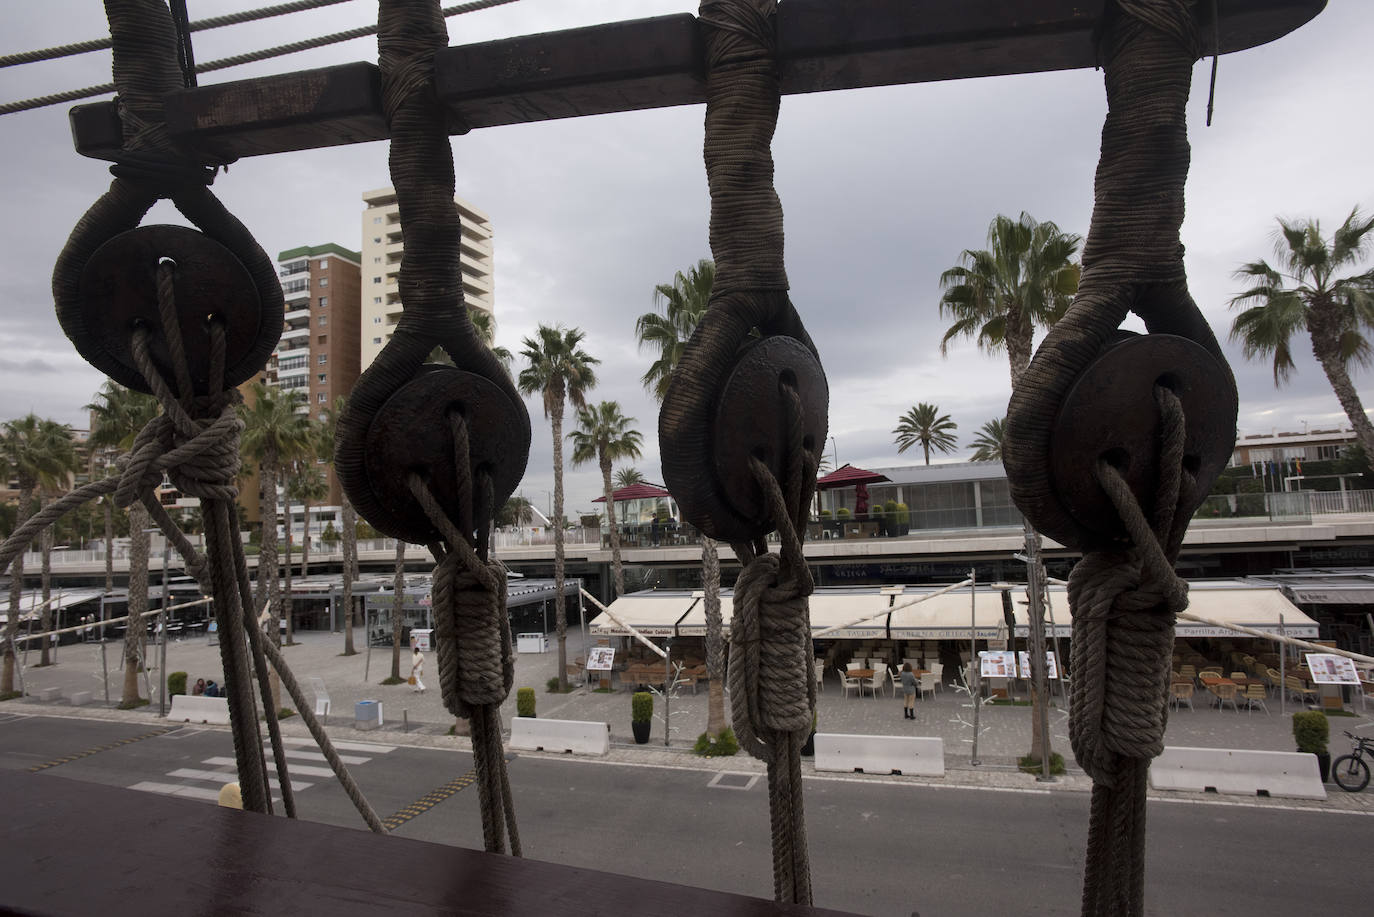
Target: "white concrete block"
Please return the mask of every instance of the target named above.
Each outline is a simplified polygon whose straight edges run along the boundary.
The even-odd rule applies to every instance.
[[[1316,757],[1307,753],[1180,747],[1166,746],[1163,753],[1151,763],[1150,780],[1152,788],[1204,792],[1210,788],[1221,794],[1253,796],[1262,791],[1271,796],[1316,799],[1326,799]]]
[[[46,687],[38,690],[37,695],[38,699],[45,702],[55,701],[61,699],[61,689],[58,687]]]
[[[518,749],[551,751],[593,755],[606,755],[609,751],[609,725],[604,722],[554,720],[525,717],[515,717],[512,721],[510,747]]]
[[[226,698],[188,695],[173,695],[171,707],[168,714],[168,719],[174,721],[206,723],[211,724],[229,724],[230,717]]]
[[[815,738],[815,767],[817,771],[853,772],[858,771],[871,774],[899,773],[906,776],[945,776],[943,742],[942,738],[868,735],[828,734],[818,733]]]
[[[72,693],[69,701],[71,706],[80,706],[88,704],[92,701],[92,693],[88,691],[78,691]]]

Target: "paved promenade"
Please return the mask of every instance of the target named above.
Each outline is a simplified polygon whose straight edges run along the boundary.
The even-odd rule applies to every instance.
[[[917,702],[915,722],[903,719],[901,698],[844,695],[832,671],[818,700],[818,730],[825,733],[939,736],[945,743],[947,776],[941,779],[883,778],[956,786],[1087,791],[1091,782],[1073,765],[1068,736],[1068,719],[1061,702],[1050,713],[1052,744],[1068,761],[1070,774],[1046,785],[1016,771],[1015,759],[1030,749],[1031,708],[983,705],[979,712],[978,767],[971,764],[974,736],[973,709],[968,696],[948,686],[934,698]],[[342,740],[466,748],[467,739],[448,735],[455,719],[442,707],[435,654],[425,654],[427,692],[416,695],[407,684],[384,686],[379,683],[391,673],[391,648],[372,648],[370,662],[358,628],[358,655],[342,657],[343,634],[298,633],[298,644],[282,651],[303,687],[314,677],[323,679],[333,707],[328,723],[330,735]],[[516,655],[515,687],[535,687],[539,717],[600,721],[610,724],[613,761],[732,771],[763,771],[762,764],[745,755],[707,760],[691,755],[691,746],[706,726],[707,684],[669,700],[657,696],[650,744],[634,745],[630,724],[630,692],[601,693],[582,686],[567,695],[546,693],[545,684],[557,670],[556,642],[551,637],[549,652]],[[30,696],[0,704],[0,713],[39,713],[147,723],[157,720],[156,674],[151,706],[124,712],[104,704],[99,645],[62,646],[54,666],[24,669],[25,686]],[[1285,751],[1294,751],[1290,717],[1280,715],[1278,698],[1269,701],[1269,713],[1208,709],[1205,697],[1197,696],[1195,712],[1186,708],[1170,715],[1166,745]],[[218,649],[201,636],[168,644],[167,671],[187,671],[190,684],[200,677],[222,681]],[[1358,716],[1331,718],[1332,757],[1348,750],[1343,728],[1374,735],[1374,717],[1357,710]],[[1327,801],[1302,805],[1374,812],[1374,789],[1350,795],[1329,783]],[[353,730],[354,706],[361,699],[382,702],[385,726],[369,734]],[[120,645],[106,644],[111,704],[118,704],[123,673],[119,669]],[[65,700],[75,691],[91,691],[94,701],[74,708]],[[292,717],[282,727],[287,735],[308,735],[303,723]],[[41,689],[57,687],[63,699],[43,704],[36,699]],[[569,631],[568,658],[581,655],[581,634]],[[506,723],[515,715],[515,690],[501,708]],[[401,648],[401,677],[409,674],[410,650]],[[1294,800],[1246,800],[1253,803],[1292,805]],[[1153,793],[1157,797],[1198,798],[1195,794]],[[670,729],[668,746],[664,745],[665,711]],[[1210,801],[1236,800],[1208,795]],[[148,648],[155,662],[157,647]]]

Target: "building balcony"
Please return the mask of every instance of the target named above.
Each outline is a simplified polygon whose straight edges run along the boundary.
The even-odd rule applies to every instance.
[[[283,331],[280,340],[284,342],[290,340],[299,340],[308,341],[311,330],[307,325],[299,328],[293,328]]]
[[[299,322],[308,322],[310,315],[310,311],[307,304],[307,307],[293,309],[285,312],[283,318],[285,323],[289,325],[295,324]]]

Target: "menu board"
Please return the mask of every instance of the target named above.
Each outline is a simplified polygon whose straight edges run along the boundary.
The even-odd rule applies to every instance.
[[[615,648],[611,647],[596,646],[591,648],[588,653],[587,666],[588,671],[610,671],[613,666]]]
[[[1020,677],[1029,678],[1031,674],[1029,652],[1024,650],[1018,652],[1018,662]],[[1046,651],[1048,678],[1054,680],[1060,678],[1057,668],[1057,659],[1054,651]]]
[[[1015,677],[1015,654],[1009,651],[980,651],[980,673],[981,677],[1002,678]]]
[[[1359,684],[1359,679],[1352,659],[1334,654],[1307,653],[1305,657],[1313,682],[1319,684]]]

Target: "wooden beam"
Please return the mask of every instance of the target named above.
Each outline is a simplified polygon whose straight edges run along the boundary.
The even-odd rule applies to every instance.
[[[308,822],[220,808],[212,804],[55,777],[0,771],[0,810],[5,813],[6,829],[0,843],[0,912],[49,917],[112,917],[183,914],[280,914],[370,917],[380,914],[545,917],[621,912],[650,917],[708,914],[717,917],[846,917],[839,912],[572,867]]]
[[[1092,67],[1097,63],[1092,34],[1103,0],[785,0],[777,13],[781,91],[788,94]],[[457,46],[436,55],[437,88],[451,110],[450,132],[605,113],[701,103],[705,99],[699,23],[688,13]],[[166,113],[170,131],[190,146],[224,159],[386,139],[376,66],[358,63],[178,91],[167,96]],[[1308,22],[1323,9],[1327,0],[1218,0],[1222,54],[1273,41]],[[70,117],[77,152],[97,158],[112,158],[120,143],[119,121],[112,102],[74,107]]]

